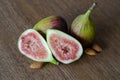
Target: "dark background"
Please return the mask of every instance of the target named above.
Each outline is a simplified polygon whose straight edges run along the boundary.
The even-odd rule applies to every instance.
[[[0,0],[0,80],[120,80],[120,50],[119,52],[120,44],[120,0]],[[18,39],[22,32],[27,29],[33,27],[35,23],[36,23],[41,19],[48,16],[53,15],[57,15],[61,16],[66,19],[68,26],[70,26],[74,18],[78,15],[85,12],[92,4],[94,2],[98,3],[96,7],[93,11],[91,16],[95,23],[97,28],[97,31],[96,42],[101,45],[104,50],[99,54],[95,56],[89,56],[84,54],[82,58],[79,60],[71,64],[67,65],[61,64],[58,66],[49,63],[47,64],[41,69],[34,70],[29,68],[29,66],[32,61],[29,60],[25,57],[18,51],[17,44]]]

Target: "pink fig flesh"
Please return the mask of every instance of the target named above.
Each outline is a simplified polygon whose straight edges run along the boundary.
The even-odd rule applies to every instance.
[[[52,47],[60,58],[60,59],[64,60],[75,59],[76,58],[76,54],[79,48],[79,46],[74,42],[70,40],[68,40],[64,37],[61,38],[59,35],[55,34],[54,34],[50,36],[50,42]],[[74,55],[74,53],[75,53],[75,54]]]
[[[33,32],[29,33],[21,37],[22,43],[21,44],[22,46],[21,47],[23,51],[27,54],[33,56],[31,57],[43,59],[47,57],[47,51],[44,47],[44,43],[43,45],[40,39],[39,39],[37,35]]]

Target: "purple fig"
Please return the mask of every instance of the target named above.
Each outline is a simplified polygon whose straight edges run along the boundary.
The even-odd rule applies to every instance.
[[[46,34],[46,30],[49,29],[58,29],[62,31],[67,32],[67,26],[66,22],[62,17],[58,16],[50,16],[48,17],[47,17],[41,20],[36,24],[34,24],[36,25],[32,28],[43,34],[44,36]]]

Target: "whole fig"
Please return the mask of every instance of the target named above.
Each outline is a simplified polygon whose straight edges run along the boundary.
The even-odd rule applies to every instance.
[[[94,2],[93,4],[88,10],[85,14],[80,15],[74,19],[73,23],[72,24],[71,29],[72,35],[74,35],[77,39],[81,41],[81,42],[84,47],[88,47],[92,42],[94,40],[95,34],[96,31],[95,26],[90,17],[90,15],[92,11],[96,4]]]
[[[34,29],[41,33],[41,34],[45,35],[46,34],[46,30],[49,29],[58,29],[62,31],[67,32],[67,26],[66,22],[62,17],[58,16],[51,16],[47,17],[41,20],[36,24],[35,25],[33,28]]]

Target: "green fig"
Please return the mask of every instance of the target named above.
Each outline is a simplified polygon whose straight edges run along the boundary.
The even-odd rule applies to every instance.
[[[72,24],[71,29],[72,35],[74,35],[77,39],[81,41],[81,42],[84,47],[88,47],[93,41],[95,36],[96,31],[95,26],[90,17],[90,15],[92,11],[96,4],[94,2],[93,4],[88,10],[85,14],[80,15],[74,19],[73,23]]]
[[[48,29],[58,29],[65,32],[67,31],[67,26],[66,22],[62,17],[58,16],[50,16],[48,17],[47,17],[41,20],[36,24],[35,25],[33,28],[34,29],[41,33],[41,35],[42,33],[44,37],[45,36],[47,28]]]

